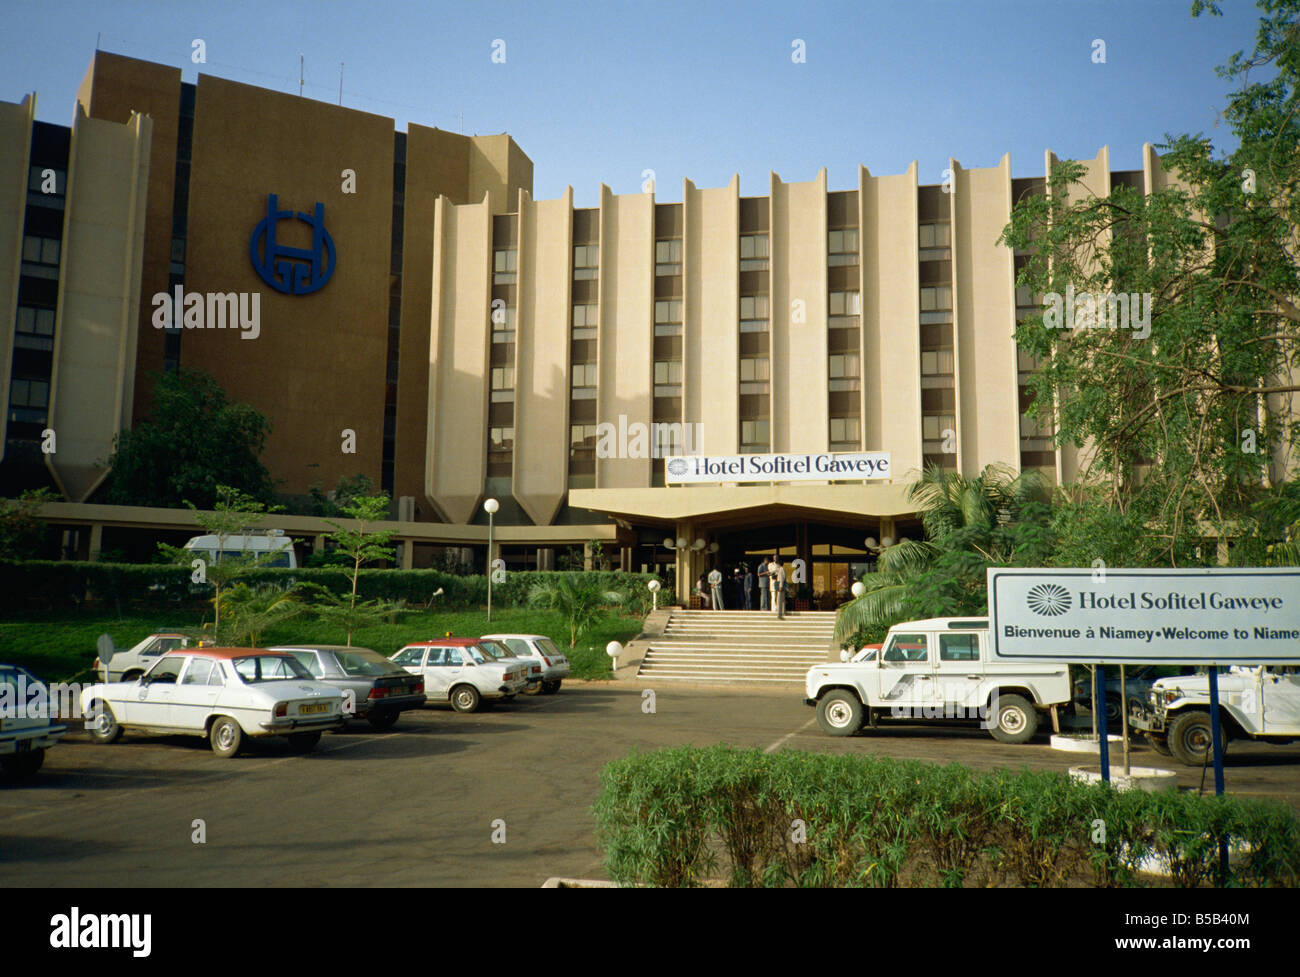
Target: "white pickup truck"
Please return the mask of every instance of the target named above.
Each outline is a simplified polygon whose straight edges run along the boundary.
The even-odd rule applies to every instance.
[[[1221,730],[1224,741],[1239,738],[1285,744],[1300,736],[1300,668],[1293,666],[1233,666],[1218,675]],[[1130,703],[1130,724],[1143,732],[1155,750],[1186,765],[1203,766],[1208,762],[1211,748],[1211,722],[1208,673],[1157,679],[1145,700]]]
[[[866,646],[848,661],[813,666],[806,674],[805,703],[816,708],[819,724],[829,735],[850,736],[866,725],[874,727],[883,719],[910,723],[976,719],[999,742],[1022,743],[1032,738],[1038,728],[1040,712],[1071,701],[1071,688],[1067,666],[1058,662],[991,662],[987,619],[937,618],[900,623],[891,628],[882,646]]]

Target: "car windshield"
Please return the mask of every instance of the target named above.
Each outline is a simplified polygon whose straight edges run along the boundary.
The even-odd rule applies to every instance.
[[[501,659],[513,656],[509,649],[502,643],[494,639],[483,639],[479,645],[488,656],[494,659]]]
[[[383,675],[394,671],[395,667],[394,663],[378,653],[367,649],[356,649],[356,650],[336,652],[336,657],[340,667],[345,674],[353,676],[366,676]]]
[[[536,640],[536,644],[543,654],[549,657],[562,656],[552,639],[546,637]]]
[[[312,676],[297,660],[287,655],[262,655],[237,658],[232,661],[234,670],[246,684],[294,679],[311,680]]]

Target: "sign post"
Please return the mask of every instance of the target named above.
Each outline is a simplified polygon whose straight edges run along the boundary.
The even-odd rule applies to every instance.
[[[1110,783],[1110,770],[1108,732],[1108,726],[1106,716],[1106,688],[1104,667],[1098,664],[1094,670],[1097,692],[1095,701],[1098,708],[1094,719],[1099,735],[1099,757],[1102,779],[1105,783]]]

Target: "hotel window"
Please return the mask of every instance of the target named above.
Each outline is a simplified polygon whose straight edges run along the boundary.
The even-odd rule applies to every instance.
[[[770,446],[769,421],[764,419],[741,420],[741,453],[764,453],[768,451]]]
[[[841,353],[829,355],[828,360],[829,391],[853,391],[859,389],[860,367],[859,355],[855,353]]]
[[[516,311],[514,307],[506,305],[491,310],[490,314],[492,322],[492,343],[514,343],[516,336]]]
[[[768,269],[769,265],[768,235],[746,235],[740,237],[740,271],[758,271]]]
[[[55,316],[55,309],[20,306],[18,310],[14,343],[15,348],[49,351],[53,350],[53,340]]]
[[[570,462],[569,469],[571,475],[592,475],[595,470],[595,451],[597,439],[597,424],[578,424],[571,427]]]
[[[576,363],[572,365],[571,392],[571,399],[577,400],[596,399],[597,374],[598,368],[597,363]]]
[[[505,249],[494,251],[494,263],[493,284],[514,284],[517,280],[517,249]]]
[[[487,461],[488,467],[488,477],[506,477],[512,473],[514,432],[513,427],[491,427],[489,431],[489,444]]]
[[[855,451],[860,449],[860,422],[858,417],[833,417],[829,418],[830,451]]]
[[[858,319],[861,312],[861,301],[860,292],[854,291],[831,291],[828,297],[828,311],[829,317],[828,328],[857,328],[859,324]]]
[[[57,279],[61,246],[58,239],[28,235],[23,238],[22,264],[21,273],[35,277]]]
[[[945,444],[949,447],[955,447],[956,427],[955,415],[950,414],[923,415],[923,451],[925,464],[934,463],[944,467],[955,467],[956,451],[944,451]]]
[[[656,254],[655,259],[656,263],[655,274],[659,276],[667,276],[680,275],[682,271],[681,263],[682,243],[681,239],[657,240],[655,246]]]
[[[57,204],[66,192],[66,171],[60,168],[33,165],[29,169],[29,180],[28,191],[37,198],[34,202],[40,203],[42,198],[46,198],[50,204]],[[53,189],[48,193],[43,191],[46,184],[44,173],[47,169],[52,170],[54,181]]]
[[[681,395],[682,369],[682,364],[680,360],[668,360],[654,362],[654,397],[676,397]]]
[[[766,332],[769,327],[769,298],[765,295],[756,295],[752,296],[741,296],[740,301],[740,321],[739,328],[740,332]]]
[[[743,358],[739,361],[740,394],[764,394],[769,392],[770,368],[770,361],[767,357]]]
[[[592,244],[574,246],[574,279],[579,280],[594,279],[598,277],[599,257],[599,245]]]
[[[598,306],[594,304],[573,305],[572,332],[572,339],[593,339],[597,338],[598,314]]]
[[[46,380],[14,378],[11,385],[10,402],[10,421],[44,423],[47,416],[49,384]]]
[[[512,402],[514,398],[514,365],[493,367],[491,371],[491,402]]]
[[[923,376],[951,376],[954,372],[954,362],[952,350],[933,350],[921,352],[921,372]]]
[[[950,260],[951,256],[950,239],[950,223],[935,223],[919,225],[919,261]]]
[[[682,330],[683,305],[681,299],[663,299],[655,301],[654,313],[655,317],[655,324],[654,335],[659,336],[680,335]]]
[[[858,264],[858,232],[856,228],[848,228],[828,231],[828,266],[854,265]]]
[[[920,288],[920,301],[921,313],[920,320],[922,324],[946,322],[951,321],[952,299],[952,286],[930,286]]]

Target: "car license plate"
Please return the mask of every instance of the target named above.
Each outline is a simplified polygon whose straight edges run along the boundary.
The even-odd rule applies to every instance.
[[[328,704],[316,704],[300,705],[299,710],[300,715],[323,713],[328,711]]]
[[[15,752],[25,752],[31,750],[32,741],[29,739],[15,741]]]

